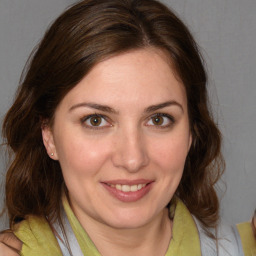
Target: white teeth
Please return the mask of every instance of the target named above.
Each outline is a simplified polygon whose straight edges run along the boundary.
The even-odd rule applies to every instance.
[[[118,190],[125,192],[135,192],[139,190],[140,190],[146,186],[146,184],[130,185],[132,186],[128,185],[123,185],[119,184],[113,185],[114,184],[109,184],[109,186],[113,187],[111,188],[116,188]]]
[[[122,190],[122,185],[116,184],[118,185],[115,185],[113,186],[117,188],[115,189]]]
[[[130,192],[131,188],[129,185],[122,185],[122,191],[125,192]]]
[[[134,192],[138,190],[138,186],[137,185],[133,185],[130,187],[130,191]]]

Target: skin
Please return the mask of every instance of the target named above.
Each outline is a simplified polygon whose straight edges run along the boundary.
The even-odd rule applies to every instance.
[[[56,110],[53,127],[44,126],[42,133],[45,146],[50,157],[60,162],[65,182],[68,189],[71,206],[76,216],[91,238],[102,255],[121,255],[124,249],[130,255],[164,255],[168,247],[171,236],[171,223],[166,206],[173,196],[182,176],[185,160],[190,147],[192,139],[190,134],[186,95],[184,87],[176,78],[169,60],[164,52],[153,48],[149,48],[128,52],[108,59],[96,65],[86,77],[66,95]],[[124,184],[142,179],[151,182],[150,189],[143,197],[138,200],[130,202],[123,202],[111,194],[106,188],[106,183],[121,180]],[[92,125],[90,115],[96,115],[93,118],[101,125]],[[108,107],[98,109],[100,104]]]
[[[22,243],[11,231],[7,230],[5,231],[0,233],[0,256],[17,256],[20,254],[18,253],[21,249],[22,245]]]
[[[170,242],[172,223],[168,216],[168,211],[165,207],[172,197],[181,179],[185,159],[191,143],[188,119],[186,96],[183,85],[176,79],[169,61],[160,50],[150,48],[126,53],[109,59],[99,64],[72,90],[65,97],[56,111],[53,127],[44,127],[42,133],[45,146],[50,157],[60,162],[65,180],[69,193],[71,207],[102,255],[123,255],[124,250],[126,256],[133,255],[164,255]],[[119,179],[132,180],[140,178],[154,180],[151,190],[145,196],[135,202],[122,202],[108,193],[102,185],[101,181]],[[22,243],[10,232],[0,233],[0,256],[15,256],[21,249]],[[92,129],[90,119],[85,120],[85,116],[96,113],[109,117],[104,119],[97,129]],[[85,102],[91,102],[111,106],[117,113],[111,113],[86,106],[76,106]],[[171,100],[180,104],[174,104],[149,112],[143,111],[150,106]],[[171,115],[176,121],[163,117],[163,124],[157,125],[153,122],[155,113],[163,113]],[[256,227],[256,216],[251,223]]]

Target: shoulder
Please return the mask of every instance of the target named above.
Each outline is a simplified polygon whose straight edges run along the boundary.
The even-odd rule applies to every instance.
[[[216,230],[216,232],[214,229],[208,230],[217,237],[217,240],[216,240],[212,238],[207,235],[202,227],[201,223],[195,218],[194,218],[198,229],[200,240],[202,255],[203,256],[207,255],[208,256],[213,256],[217,255],[222,256],[248,256],[244,254],[242,246],[240,237],[237,229],[235,225],[233,226],[226,223],[224,221],[220,221],[220,222]]]
[[[235,225],[230,225],[222,221],[219,226],[218,229],[218,234],[217,234],[219,246],[220,255],[235,255],[242,256],[244,255],[241,240],[237,229]]]
[[[48,222],[45,218],[41,217],[32,216],[28,216],[27,218],[14,226],[14,232],[15,236],[19,238],[23,243],[21,251],[21,255],[29,256],[32,255],[39,255],[37,256],[46,255],[62,255],[55,237]]]

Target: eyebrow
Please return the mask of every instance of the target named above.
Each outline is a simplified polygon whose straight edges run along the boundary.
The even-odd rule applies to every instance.
[[[100,110],[101,111],[110,113],[114,114],[118,114],[118,111],[117,111],[110,107],[106,105],[103,105],[95,103],[90,103],[82,102],[84,103],[80,103],[72,106],[69,110],[70,111],[71,111],[77,108],[82,107],[88,107],[94,109]]]
[[[72,106],[69,110],[70,111],[80,107],[87,107],[105,112],[114,114],[118,114],[119,112],[112,108],[106,105],[99,104],[95,103],[88,103],[84,102]],[[159,103],[161,104],[152,105],[148,107],[144,110],[144,113],[150,113],[166,107],[174,105],[174,106],[178,106],[184,113],[184,110],[181,104],[175,101],[166,101],[168,102]]]
[[[183,113],[184,111],[183,106],[179,103],[175,101],[168,101],[166,102],[150,106],[147,108],[146,108],[144,112],[147,113],[153,112],[160,109],[170,106],[175,105],[173,106],[178,106],[182,111]]]

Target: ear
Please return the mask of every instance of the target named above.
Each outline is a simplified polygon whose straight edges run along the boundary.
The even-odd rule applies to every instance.
[[[48,155],[49,155],[50,158],[54,160],[58,160],[58,157],[55,145],[53,133],[51,127],[47,124],[43,123],[41,127],[42,135],[43,142]]]

